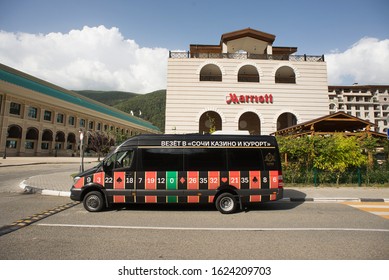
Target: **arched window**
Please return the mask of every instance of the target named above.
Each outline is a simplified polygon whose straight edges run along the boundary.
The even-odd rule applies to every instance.
[[[280,115],[277,120],[277,130],[280,130],[285,128],[290,127],[297,124],[297,119],[295,115],[291,113],[284,113]]]
[[[38,133],[39,135],[38,129],[31,127],[33,128],[28,128],[26,135],[26,139],[31,140],[38,140]]]
[[[65,136],[64,132],[60,131],[59,130],[56,134],[56,136],[55,141],[58,142],[65,142]]]
[[[26,136],[26,140],[25,144],[26,152],[32,151],[36,149],[36,143],[38,139],[38,133],[39,135],[38,129],[34,128],[28,128],[27,131]]]
[[[217,112],[211,111],[207,111],[201,115],[199,122],[199,133],[201,134],[210,133],[218,130],[222,130],[222,120],[220,116]]]
[[[239,69],[238,76],[238,82],[259,82],[259,74],[257,68],[251,65],[245,65]]]
[[[22,128],[20,126],[16,125],[11,125],[10,127],[9,125],[8,132],[8,138],[20,138],[18,139],[22,138]]]
[[[42,141],[53,141],[53,132],[50,130],[44,130],[42,136]]]
[[[244,130],[249,131],[250,135],[260,135],[261,131],[260,122],[258,115],[252,112],[246,112],[240,116],[239,121],[239,130]]]
[[[67,138],[67,142],[70,143],[76,143],[76,137],[74,133],[69,133]]]
[[[60,131],[59,130],[56,134],[55,139],[55,156],[57,156],[58,150],[60,150],[64,149],[65,137],[65,136],[64,132]]]
[[[74,150],[76,146],[75,147],[76,141],[76,137],[74,133],[69,133],[67,137],[67,144],[66,149],[70,150]]]
[[[222,73],[220,69],[217,65],[213,64],[207,64],[201,69],[200,74],[200,81],[222,81]]]
[[[20,146],[17,139],[21,139],[22,137],[22,129],[20,126],[16,125],[10,125],[8,128],[8,136],[6,139],[6,147],[8,148],[15,149],[19,149],[20,147]]]
[[[291,67],[287,66],[283,66],[279,68],[278,69],[275,74],[275,83],[291,83],[295,84],[296,82],[296,76],[294,71]]]
[[[51,144],[53,140],[53,132],[50,130],[47,129],[43,131],[42,138],[41,148],[43,153],[47,153],[49,152],[51,148]]]

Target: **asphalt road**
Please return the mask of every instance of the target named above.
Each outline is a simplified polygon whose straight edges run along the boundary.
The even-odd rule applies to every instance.
[[[48,217],[42,220],[0,237],[0,259],[221,259],[389,259],[389,222],[385,219],[339,203],[307,203],[300,204],[289,202],[268,204],[249,211],[231,215],[223,215],[209,207],[154,207],[150,210],[140,206],[129,208],[118,208],[100,213],[90,213],[85,211],[81,204]],[[33,195],[28,200],[32,203],[48,206],[56,205],[54,198],[43,198],[38,195]],[[66,199],[57,197],[57,204],[67,203]],[[10,197],[18,202],[25,202],[18,197]],[[29,203],[22,208],[31,208]]]
[[[205,259],[221,260],[226,259],[369,259],[389,259],[389,220],[360,210],[341,203],[289,202],[277,202],[261,205],[233,215],[222,215],[211,207],[167,206],[146,206],[138,205],[125,208],[118,207],[99,213],[90,213],[84,210],[81,204],[62,210],[57,210],[36,222],[0,236],[0,260],[12,259],[17,260],[28,259],[40,260],[63,259],[136,259],[169,260],[180,259],[184,260]],[[67,197],[54,197],[5,191],[4,184],[12,184],[18,180],[37,172],[54,172],[55,166],[36,166],[37,171],[29,166],[22,172],[8,171],[9,175],[2,174],[1,188],[0,197],[0,225],[9,225],[15,222],[29,220],[33,214],[47,213],[52,209],[71,202]]]

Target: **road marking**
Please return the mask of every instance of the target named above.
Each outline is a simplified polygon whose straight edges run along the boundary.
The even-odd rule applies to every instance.
[[[0,236],[4,235],[17,230],[24,227],[32,224],[43,219],[72,207],[79,204],[79,202],[71,202],[46,211],[18,220],[16,222],[0,227]]]
[[[52,227],[66,227],[89,228],[114,229],[144,230],[159,230],[182,231],[349,231],[372,232],[389,232],[389,229],[379,229],[349,228],[213,228],[175,227],[158,227],[136,226],[121,226],[99,225],[93,225],[71,224],[48,224],[40,223],[35,226]]]
[[[386,219],[389,219],[389,203],[387,202],[346,202],[342,204],[344,204],[363,211],[379,216]]]

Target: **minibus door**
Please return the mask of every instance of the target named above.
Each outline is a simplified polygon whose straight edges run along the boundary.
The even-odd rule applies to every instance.
[[[134,202],[135,192],[135,164],[134,160],[135,150],[131,149],[123,151],[119,151],[110,156],[104,163],[105,181],[105,188],[107,192],[107,196],[110,203],[129,203]]]

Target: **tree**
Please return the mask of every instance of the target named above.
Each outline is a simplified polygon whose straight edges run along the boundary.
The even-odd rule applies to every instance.
[[[124,141],[128,139],[128,135],[126,134],[125,134],[119,130],[115,132],[113,131],[110,132],[110,136],[115,140],[115,144],[118,145],[119,145],[124,142]]]
[[[211,117],[209,114],[209,112],[206,113],[207,119],[208,120],[210,124],[209,131],[210,134],[214,133],[216,130],[215,122],[215,118]]]
[[[293,183],[297,181],[303,182],[308,180],[313,167],[319,170],[332,172],[336,178],[336,183],[339,184],[340,178],[343,172],[352,167],[361,167],[367,165],[368,161],[368,155],[375,151],[377,146],[377,142],[373,137],[361,138],[345,136],[339,132],[338,134],[323,136],[305,136],[299,137],[281,136],[277,137],[280,152],[283,157],[283,167],[287,180]]]
[[[319,139],[315,139],[315,150],[314,167],[318,168],[318,169],[330,171],[335,173],[337,178],[336,183],[339,184],[339,179],[342,173],[346,171],[347,168],[352,167],[358,167],[367,164],[368,160],[366,155],[362,153],[361,142],[355,136],[349,137],[344,136],[341,134],[337,134],[327,137],[322,137]]]
[[[304,136],[302,137],[280,136],[276,138],[279,145],[280,154],[282,155],[284,175],[291,183],[300,182],[308,182],[310,172],[313,166],[314,150],[314,141],[313,137]]]
[[[88,148],[94,151],[98,154],[98,161],[100,161],[101,154],[105,154],[109,152],[110,147],[115,145],[115,139],[112,135],[99,131],[94,131],[92,132],[88,132]]]

